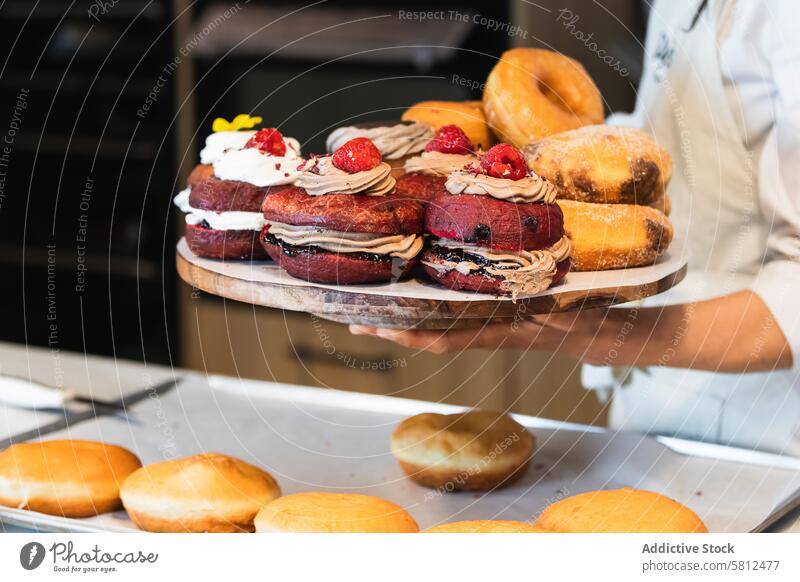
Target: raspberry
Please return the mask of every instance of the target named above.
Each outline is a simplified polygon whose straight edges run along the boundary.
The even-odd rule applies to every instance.
[[[263,128],[256,132],[245,144],[244,148],[256,148],[261,152],[265,154],[277,156],[284,156],[286,153],[286,145],[280,132],[275,128]]]
[[[440,128],[434,137],[426,145],[424,149],[428,152],[433,151],[450,154],[468,154],[473,152],[474,148],[473,144],[463,131],[457,125],[447,125]]]
[[[382,160],[380,152],[370,139],[363,137],[359,137],[350,140],[344,144],[333,153],[332,160],[332,164],[337,168],[349,173],[354,173],[371,170],[379,165]]]
[[[482,168],[486,174],[493,177],[514,180],[519,180],[523,178],[527,175],[527,168],[524,156],[519,150],[508,144],[501,143],[488,150],[481,158],[480,162]]]

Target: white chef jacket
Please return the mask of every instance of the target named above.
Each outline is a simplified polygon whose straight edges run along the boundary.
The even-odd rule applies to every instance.
[[[691,24],[702,0],[657,0],[649,16],[644,68],[634,113],[609,117],[609,123],[643,127],[673,156],[674,172],[668,191],[671,196],[676,237],[670,252],[689,252],[689,270],[686,280],[668,293],[643,302],[647,305],[690,302],[746,289],[753,289],[771,310],[793,353],[793,369],[750,374],[727,374],[675,369],[662,366],[627,369],[584,366],[583,386],[600,391],[601,397],[613,393],[609,424],[615,428],[670,435],[800,455],[800,0],[710,0],[692,28]],[[735,338],[709,338],[705,341],[736,342]]]

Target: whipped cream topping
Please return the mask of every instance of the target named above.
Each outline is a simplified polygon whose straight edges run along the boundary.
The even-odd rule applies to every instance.
[[[389,256],[407,260],[413,258],[421,251],[424,241],[422,236],[416,234],[402,235],[387,235],[367,233],[345,232],[332,230],[310,226],[298,226],[269,221],[269,233],[278,239],[289,244],[299,246],[315,246],[331,252],[342,253],[349,253],[362,252]]]
[[[182,212],[186,213],[185,220],[187,224],[197,225],[205,221],[211,229],[218,230],[260,230],[265,222],[262,213],[258,212],[232,211],[217,212],[194,208],[189,204],[190,188],[186,188],[178,193],[172,201]]]
[[[229,150],[239,150],[243,148],[246,143],[256,132],[254,131],[223,131],[212,133],[206,137],[205,147],[200,152],[200,160],[202,164],[212,164],[220,159],[225,152]]]
[[[424,152],[419,156],[409,158],[405,163],[404,168],[407,173],[422,173],[428,175],[439,176],[443,177],[457,171],[462,170],[467,166],[478,161],[478,157],[470,154],[455,154],[433,151],[429,152]]]
[[[406,156],[422,152],[428,141],[434,137],[434,131],[430,126],[416,122],[409,124],[399,123],[395,125],[370,128],[362,128],[351,126],[338,128],[329,135],[326,141],[327,150],[332,153],[348,141],[357,137],[365,137],[370,139],[381,153],[384,159],[396,160]]]
[[[330,193],[345,194],[361,194],[369,196],[383,196],[390,192],[395,186],[395,179],[391,177],[391,166],[384,162],[370,170],[351,174],[337,168],[333,164],[331,155],[312,159],[307,162],[303,172],[295,179],[295,185],[304,188],[309,195],[317,196]]]
[[[501,288],[511,293],[513,299],[521,295],[532,295],[549,288],[556,273],[558,263],[568,258],[572,249],[572,244],[568,237],[564,236],[551,247],[542,250],[522,251],[499,251],[442,238],[434,241],[434,245],[463,250],[467,253],[481,257],[490,264],[480,264],[467,258],[457,262],[448,260],[441,262],[422,262],[439,271],[455,270],[465,275],[483,269],[486,273],[502,279]]]
[[[209,228],[216,230],[260,230],[266,222],[262,213],[258,212],[232,211],[216,212],[198,209],[190,207],[190,211],[186,215],[185,220],[187,224],[194,225],[200,224],[204,221],[208,224]]]
[[[558,192],[557,188],[550,182],[534,174],[519,180],[504,179],[465,171],[456,171],[449,175],[445,185],[448,192],[455,194],[487,195],[502,200],[519,203],[545,202],[549,204],[555,202]]]
[[[290,184],[302,173],[298,168],[303,161],[299,154],[299,147],[295,149],[296,140],[286,139],[287,150],[284,156],[275,156],[263,153],[256,148],[248,148],[236,150],[228,150],[217,160],[213,162],[215,176],[221,180],[233,180],[245,182],[261,187]]]
[[[187,213],[191,211],[191,207],[189,204],[189,197],[191,192],[191,188],[187,187],[179,192],[174,198],[173,202],[182,212]]]

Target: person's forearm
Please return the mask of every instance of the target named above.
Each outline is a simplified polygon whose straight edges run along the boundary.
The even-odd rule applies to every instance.
[[[791,351],[782,332],[762,300],[752,292],[744,291],[731,295],[695,303],[654,308],[630,309],[611,309],[594,333],[578,332],[584,341],[570,345],[570,336],[574,333],[568,333],[558,351],[566,351],[587,362],[602,365],[660,366],[735,373],[761,371],[792,367]]]

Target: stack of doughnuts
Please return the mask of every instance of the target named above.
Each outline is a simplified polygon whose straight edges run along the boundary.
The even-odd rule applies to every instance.
[[[558,204],[563,211],[564,230],[572,242],[572,268],[577,271],[616,269],[648,265],[656,261],[671,243],[673,231],[668,218],[671,203],[665,191],[671,175],[670,156],[641,130],[603,125],[603,106],[600,93],[582,66],[568,57],[542,49],[519,48],[505,52],[490,73],[483,92],[482,111],[478,112],[474,100],[461,103],[425,101],[410,107],[402,117],[438,129],[447,124],[459,124],[474,144],[501,141],[524,150],[531,171],[558,188]],[[411,196],[425,196],[439,188],[435,181],[410,172],[397,185]]]
[[[559,204],[564,212],[565,228],[573,243],[573,264],[576,271],[587,271],[636,267],[651,264],[661,256],[672,240],[673,228],[666,215],[669,210],[669,199],[666,193],[666,186],[671,176],[671,158],[646,133],[638,129],[600,125],[593,125],[554,135],[528,145],[526,151],[528,164],[533,171],[555,183],[560,192]]]
[[[258,241],[258,235],[263,225],[261,205],[265,197],[286,187],[295,179],[299,172],[297,168],[302,162],[299,143],[294,139],[284,138],[276,128],[265,128],[257,131],[249,129],[261,122],[261,118],[239,115],[231,124],[222,119],[215,120],[213,133],[207,137],[205,146],[200,153],[201,162],[190,174],[187,187],[175,197],[174,202],[186,215],[185,238],[190,249],[197,256],[220,259],[266,259],[267,255]]]
[[[509,144],[498,144],[483,154],[474,166],[451,172],[445,182],[446,193],[433,198],[425,213],[425,229],[430,238],[430,248],[423,253],[421,261],[427,273],[434,281],[453,289],[516,297],[539,293],[562,280],[570,268],[571,243],[564,233],[562,213],[555,200],[558,193],[555,186],[529,170],[521,152]]]
[[[422,236],[423,208],[417,201],[397,195],[390,165],[382,160],[381,153],[369,138],[357,137],[344,143],[330,155],[311,158],[305,165],[294,186],[267,197],[262,207],[265,224],[259,238],[268,255],[292,276],[318,283],[357,284],[396,280],[408,274],[415,264],[424,243]]]

